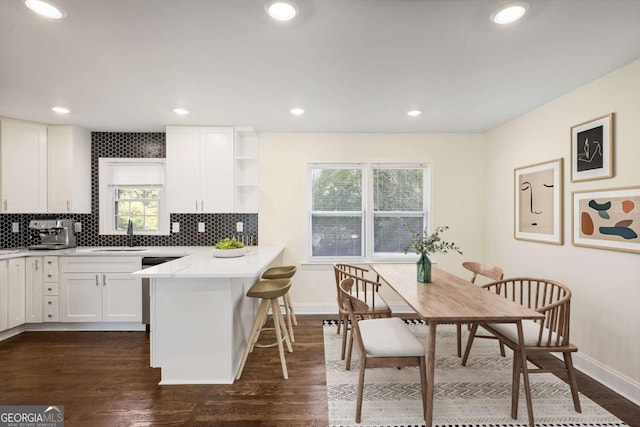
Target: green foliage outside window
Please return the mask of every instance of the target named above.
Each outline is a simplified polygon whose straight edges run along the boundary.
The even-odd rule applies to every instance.
[[[374,253],[402,253],[411,238],[410,234],[402,225],[407,223],[418,229],[423,228],[424,214],[424,188],[423,169],[399,169],[393,168],[387,169],[375,168],[373,172],[374,242]]]
[[[132,220],[134,230],[143,231],[155,231],[159,230],[159,190],[151,188],[131,187],[119,187],[114,190],[115,206],[115,222],[117,230],[126,231],[128,226],[128,220]]]
[[[312,191],[313,211],[358,211],[362,209],[362,170],[358,169],[317,169],[313,171],[313,187]]]

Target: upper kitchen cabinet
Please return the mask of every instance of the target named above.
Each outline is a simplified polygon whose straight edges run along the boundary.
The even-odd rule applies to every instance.
[[[166,192],[168,209],[172,213],[230,213],[234,211],[234,128],[228,127],[168,126],[166,130]]]
[[[244,127],[235,128],[235,212],[242,213],[258,213],[258,140],[256,132],[253,128]]]
[[[47,125],[4,119],[0,121],[1,193],[2,197],[1,212],[6,213],[38,213],[47,212]]]
[[[90,131],[74,126],[48,126],[48,213],[91,213],[91,135]]]

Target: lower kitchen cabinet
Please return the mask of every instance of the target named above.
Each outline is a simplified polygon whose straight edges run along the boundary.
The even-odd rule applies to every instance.
[[[44,261],[43,274],[44,272],[43,295],[43,322],[59,322],[59,298],[58,294],[59,290],[59,279],[58,258],[54,256],[45,256]]]
[[[131,278],[130,273],[141,269],[141,257],[60,257],[59,307],[59,322],[141,322],[142,315],[141,278]]]
[[[43,319],[43,257],[26,257],[25,272],[26,283],[25,294],[26,299],[25,310],[25,323],[41,323]]]
[[[26,289],[25,266],[25,258],[16,258],[8,260],[8,295],[7,299],[8,305],[7,328],[9,329],[24,324],[26,319],[25,311],[26,303]]]
[[[0,332],[8,329],[8,260],[0,260]]]

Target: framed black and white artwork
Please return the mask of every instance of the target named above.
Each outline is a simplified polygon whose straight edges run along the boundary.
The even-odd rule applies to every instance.
[[[613,133],[613,125],[614,113],[608,114],[571,127],[571,181],[574,182],[608,178],[613,177],[613,146],[614,142]]]

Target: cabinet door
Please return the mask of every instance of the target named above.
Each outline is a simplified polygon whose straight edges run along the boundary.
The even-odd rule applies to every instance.
[[[201,211],[202,199],[200,195],[200,128],[189,126],[168,126],[166,130],[166,145],[165,184],[168,210],[172,213],[196,213]]]
[[[63,273],[60,278],[59,299],[59,318],[61,322],[98,322],[102,321],[102,282],[101,275],[97,273]]]
[[[201,206],[203,213],[234,213],[234,133],[233,128],[223,127],[202,127],[201,132],[200,180],[202,201]]]
[[[26,286],[25,277],[25,258],[19,258],[17,259],[10,259],[8,262],[9,269],[8,276],[8,323],[7,327],[10,328],[21,325],[25,323]]]
[[[47,213],[47,127],[43,125],[7,120],[1,120],[1,163],[2,185],[2,211],[9,213]]]
[[[8,327],[8,260],[0,260],[0,331],[5,331]]]
[[[89,131],[75,126],[49,126],[47,143],[48,151],[48,213],[64,213],[68,212],[81,213],[91,213],[91,139]]]
[[[25,273],[26,279],[26,297],[25,316],[26,323],[41,323],[43,319],[43,261],[42,257],[30,257],[26,259]]]
[[[102,304],[103,322],[140,322],[142,319],[142,300],[141,279],[137,278],[131,278],[129,273],[102,273]]]

